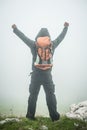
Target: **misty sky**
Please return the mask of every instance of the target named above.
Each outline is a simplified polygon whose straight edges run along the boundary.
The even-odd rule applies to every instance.
[[[32,70],[31,71],[32,56],[30,50],[27,45],[14,34],[11,27],[14,22],[17,26],[25,35],[34,40],[39,30],[43,27],[47,27],[51,36],[52,41],[60,34],[63,29],[64,22],[67,21],[70,25],[68,31],[64,40],[60,44],[56,50],[54,56],[54,64],[52,74],[53,74],[53,78],[55,85],[55,92],[57,99],[58,111],[62,113],[66,112],[70,104],[80,102],[87,99],[87,0],[30,0],[0,0],[0,112],[5,114],[10,113],[22,115],[22,114],[26,114],[28,95],[29,97],[29,91],[28,93],[29,88],[30,78],[29,74]],[[37,106],[37,110],[36,115],[48,115],[48,110],[46,105],[45,96],[42,86],[38,98]]]

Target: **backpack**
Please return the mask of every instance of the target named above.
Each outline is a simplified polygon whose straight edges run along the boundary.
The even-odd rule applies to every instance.
[[[52,67],[53,66],[52,63],[52,43],[49,37],[47,36],[43,37],[38,37],[36,43],[36,50],[37,54],[35,64],[34,62],[35,67],[43,70],[46,70]]]

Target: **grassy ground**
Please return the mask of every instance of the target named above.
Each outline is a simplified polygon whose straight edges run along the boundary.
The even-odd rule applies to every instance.
[[[13,121],[8,122],[2,125],[0,123],[0,130],[42,130],[41,127],[41,126],[45,125],[48,129],[49,130],[87,130],[87,122],[81,121],[82,120],[70,119],[66,118],[68,117],[63,116],[59,121],[53,122],[49,119],[51,118],[39,117],[37,117],[37,120],[33,121],[27,119],[23,117],[19,118],[20,120],[19,122]],[[0,117],[0,120],[2,120],[5,118]]]

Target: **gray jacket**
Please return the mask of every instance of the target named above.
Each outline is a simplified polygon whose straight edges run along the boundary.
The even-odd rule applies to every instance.
[[[34,65],[34,63],[36,59],[36,55],[37,55],[35,42],[38,37],[43,36],[41,37],[45,36],[49,36],[50,38],[50,35],[47,29],[46,28],[42,28],[37,35],[35,39],[35,41],[34,41],[30,39],[26,36],[17,28],[16,27],[13,31],[17,36],[25,42],[30,49],[33,57],[32,64],[32,70],[35,71],[33,70],[38,70]],[[61,33],[56,39],[52,41],[53,45],[52,43],[52,49],[53,55],[55,50],[55,49],[64,38],[67,32],[68,28],[69,27],[64,27],[63,31]]]

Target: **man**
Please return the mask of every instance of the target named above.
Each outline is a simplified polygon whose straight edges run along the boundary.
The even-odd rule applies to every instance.
[[[61,33],[56,39],[52,41],[49,33],[47,29],[48,28],[41,28],[41,29],[37,35],[34,42],[33,40],[32,40],[27,37],[19,30],[15,24],[12,25],[13,31],[16,35],[24,41],[31,50],[32,56],[33,57],[32,62],[32,69],[33,71],[31,75],[31,82],[29,88],[30,96],[29,94],[28,107],[26,117],[33,120],[35,119],[36,104],[38,96],[39,91],[40,89],[40,87],[42,84],[46,95],[46,100],[49,112],[49,114],[53,122],[54,121],[59,120],[60,116],[60,115],[57,111],[57,104],[55,94],[54,95],[55,90],[55,86],[52,79],[52,75],[51,73],[53,64],[52,63],[52,59],[54,52],[56,48],[59,44],[64,38],[66,34],[68,29],[69,23],[65,22],[64,25],[63,31]]]

